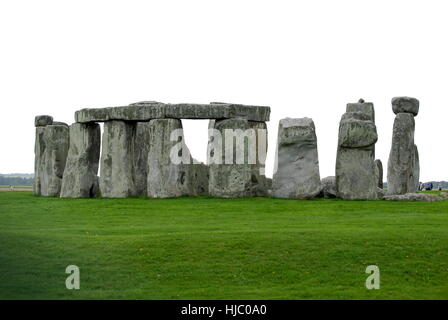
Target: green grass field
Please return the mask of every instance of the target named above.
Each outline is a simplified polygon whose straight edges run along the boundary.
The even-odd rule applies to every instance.
[[[186,198],[152,200],[148,199],[64,199],[36,197],[30,192],[0,192],[0,299],[448,299],[448,201],[429,203],[374,201],[311,200],[304,201],[257,198],[242,199]],[[65,268],[71,264],[77,265],[81,272],[81,290],[67,290],[65,286]],[[365,289],[366,266],[376,264],[381,270],[381,287],[378,291]]]

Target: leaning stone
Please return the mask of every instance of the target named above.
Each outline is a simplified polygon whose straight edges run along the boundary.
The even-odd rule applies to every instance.
[[[35,117],[35,127],[38,127],[50,125],[53,123],[53,117],[52,117],[48,115],[40,115]]]
[[[63,173],[65,168],[69,145],[69,130],[67,126],[59,125],[49,125],[44,128],[43,138],[45,142],[45,148],[43,164],[43,173],[42,171],[39,178],[40,182],[40,194],[46,196],[59,197],[61,189]]]
[[[276,170],[273,177],[273,196],[281,198],[308,199],[315,197],[321,192],[321,188],[317,147],[317,139],[313,120],[309,118],[301,118],[295,119],[287,118],[280,120],[279,126],[277,149]]]
[[[380,159],[376,159],[375,162],[375,175],[377,179],[378,187],[378,188],[383,189],[383,167],[382,163]]]
[[[393,201],[416,201],[431,202],[440,201],[443,199],[442,198],[438,196],[433,194],[417,193],[405,193],[407,194],[397,195],[388,195],[384,196],[385,201],[386,200]]]
[[[103,197],[112,198],[123,198],[137,195],[133,174],[133,142],[135,134],[135,124],[122,121],[109,121],[104,124],[104,129],[102,143],[101,163],[100,174],[100,189]]]
[[[415,124],[413,115],[408,113],[398,113],[395,119],[393,127],[392,144],[388,162],[388,171],[387,175],[388,179],[388,195],[403,194],[415,191],[414,168],[414,158],[415,154],[414,137],[414,132]]]
[[[392,107],[393,111],[395,114],[404,113],[409,113],[415,116],[417,116],[417,115],[419,111],[419,102],[416,98],[406,97],[394,97],[392,100]]]
[[[85,124],[75,123],[70,126],[70,146],[63,176],[61,194],[61,198],[77,198],[96,197],[99,189],[97,172],[98,174],[100,151],[100,142],[101,134],[99,125],[94,123]]]
[[[337,193],[336,186],[335,176],[331,176],[323,178],[321,182],[323,190],[323,197],[326,198],[335,198],[337,197]]]

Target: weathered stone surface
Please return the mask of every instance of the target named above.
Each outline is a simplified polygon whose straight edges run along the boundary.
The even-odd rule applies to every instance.
[[[413,192],[418,191],[420,180],[419,182],[420,174],[419,153],[418,150],[417,145],[414,145],[414,153],[413,170],[414,188]]]
[[[51,124],[56,125],[61,125],[69,127],[69,125],[67,123],[63,122],[53,121],[53,123]]]
[[[395,114],[404,113],[410,113],[416,117],[419,111],[419,102],[417,99],[409,97],[394,97],[392,100],[392,107],[393,111]]]
[[[34,150],[35,155],[34,178],[34,182],[33,186],[34,194],[41,195],[42,177],[44,173],[45,149],[45,142],[44,137],[45,127],[38,126],[35,130],[35,152]]]
[[[413,115],[408,113],[398,113],[395,119],[393,129],[392,144],[388,162],[388,195],[400,194],[404,194],[415,191],[414,168],[415,147],[414,142],[414,132],[415,124]]]
[[[104,124],[104,129],[102,143],[101,163],[100,174],[100,189],[103,197],[114,198],[128,197],[137,195],[134,181],[133,160],[134,156],[133,143],[135,135],[135,123],[131,123],[123,121],[109,121]]]
[[[83,109],[75,112],[75,118],[76,122],[100,122],[114,120],[139,121],[148,121],[152,119],[172,118],[177,119],[215,119],[242,118],[253,121],[269,121],[270,111],[270,107],[260,106],[253,106],[237,104],[224,104],[220,103],[208,104],[190,104],[186,103],[180,104],[167,104],[156,102],[141,102],[132,104],[128,106],[101,108]]]
[[[187,188],[184,195],[190,195],[194,196],[201,195],[209,195],[209,168],[206,164],[193,160],[192,164],[183,166],[186,168],[188,176],[187,183]]]
[[[377,195],[378,199],[383,199],[385,195],[386,194],[384,189],[380,188],[377,188]]]
[[[338,196],[344,199],[353,200],[359,200],[376,199],[378,196],[377,187],[378,183],[376,178],[374,158],[375,156],[374,146],[377,140],[377,136],[376,127],[373,120],[364,120],[367,113],[359,112],[349,112],[342,116],[339,129],[338,149],[336,163],[336,187]]]
[[[405,193],[407,194],[397,195],[388,195],[384,196],[385,201],[386,200],[393,201],[418,201],[431,202],[440,201],[443,199],[442,198],[438,196],[433,194],[415,193]]]
[[[41,172],[36,175],[38,176],[36,190],[40,190],[40,195],[46,196],[59,197],[61,188],[63,173],[65,168],[69,145],[69,130],[67,126],[57,125],[48,125],[43,127],[44,157],[41,163]],[[39,149],[43,146],[39,141]]]
[[[63,176],[61,192],[61,197],[66,198],[75,198],[94,197],[98,195],[99,185],[97,174],[99,165],[100,149],[100,142],[101,134],[99,125],[94,123],[85,124],[75,123],[70,126],[70,146]]]
[[[176,197],[186,195],[203,195],[208,194],[208,168],[207,166],[192,159],[184,138],[181,121],[177,119],[156,119],[149,122],[149,145],[148,164],[147,187],[148,196],[152,198],[157,198]]]
[[[337,196],[336,181],[335,176],[331,176],[323,178],[321,182],[323,190],[323,197],[326,198],[336,198]]]
[[[135,134],[133,142],[134,145],[133,170],[135,189],[137,195],[147,195],[147,185],[148,161],[148,157],[150,148],[151,138],[151,127],[149,122],[137,122],[135,125]]]
[[[355,103],[348,103],[346,108],[346,112],[359,112],[365,114],[368,118],[368,120],[375,122],[375,116],[374,107],[373,103],[369,102],[364,102],[361,98],[361,102]]]
[[[248,121],[249,128],[254,130],[256,135],[256,163],[251,165],[251,196],[263,197],[268,195],[268,183],[267,179],[265,175],[265,164],[267,152],[268,144],[267,130],[267,126],[265,122]]]
[[[371,121],[365,120],[360,120],[356,117],[362,115],[359,113],[352,113],[344,115],[340,123],[339,132],[339,146],[346,148],[361,148],[371,146],[376,143],[378,138],[375,124]]]
[[[375,173],[377,181],[378,185],[377,183],[378,188],[382,189],[383,187],[383,167],[382,163],[380,159],[376,159],[375,162]]]
[[[273,196],[281,198],[308,199],[316,196],[322,191],[321,186],[317,146],[317,139],[313,120],[309,118],[303,118],[295,119],[287,118],[280,120],[279,124],[276,163],[276,170],[273,177]]]
[[[267,129],[265,123],[255,122],[244,119],[226,119],[222,120],[211,120],[209,124],[209,134],[208,155],[207,162],[209,166],[209,193],[214,196],[221,197],[231,197],[262,196],[267,195],[267,184],[264,169],[264,164],[263,147],[267,149]],[[230,136],[226,140],[226,135],[227,129],[230,134],[240,134],[238,139]],[[228,145],[227,152],[228,158],[226,162],[226,144]]]
[[[35,127],[45,126],[53,124],[53,117],[48,115],[39,115],[35,117]]]

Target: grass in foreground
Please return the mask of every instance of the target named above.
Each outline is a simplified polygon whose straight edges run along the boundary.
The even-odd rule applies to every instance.
[[[188,198],[152,200],[146,199],[60,199],[36,197],[30,192],[0,192],[0,299],[308,299],[448,299],[448,201],[429,203],[374,201],[313,200],[303,201],[262,198],[238,199]],[[81,290],[67,290],[65,286],[65,268],[72,263],[81,269]],[[381,273],[381,290],[369,290],[365,289],[366,267],[373,264],[379,266]]]

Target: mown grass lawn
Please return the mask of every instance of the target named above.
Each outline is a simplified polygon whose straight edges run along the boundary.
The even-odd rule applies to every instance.
[[[299,201],[264,198],[237,199],[185,198],[152,200],[148,199],[61,199],[36,197],[30,192],[0,192],[0,299],[448,299],[448,201],[434,203],[324,200]],[[81,290],[67,290],[65,286],[65,268],[73,263],[81,270]],[[381,273],[381,287],[378,291],[365,289],[366,267],[373,264],[379,266]]]

